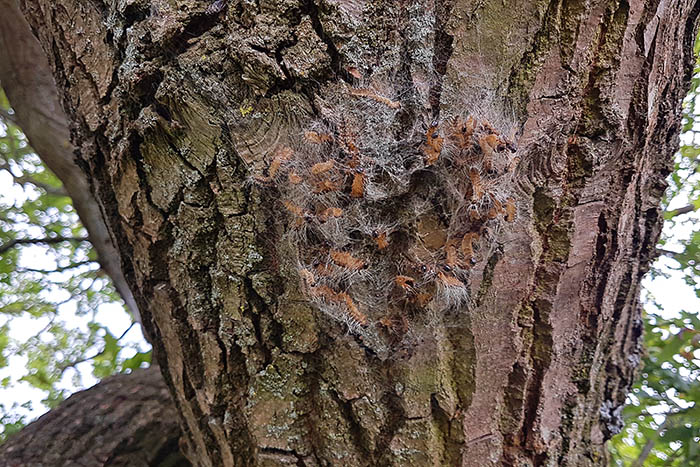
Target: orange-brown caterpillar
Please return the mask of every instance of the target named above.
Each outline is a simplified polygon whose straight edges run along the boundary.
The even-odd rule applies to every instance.
[[[445,285],[451,287],[463,287],[464,285],[460,280],[455,277],[451,275],[447,275],[441,271],[439,272],[438,273],[438,277],[442,282]]]
[[[393,318],[389,316],[384,316],[378,320],[378,323],[387,329],[400,332],[406,332],[409,326],[408,322],[406,318],[403,314],[399,314],[398,317]]]
[[[314,164],[311,168],[311,173],[314,175],[319,175],[327,172],[333,169],[334,165],[334,161],[335,160],[331,159],[325,162],[321,162]]]
[[[321,297],[331,302],[344,302],[348,310],[348,314],[358,323],[363,326],[368,325],[368,320],[365,314],[360,311],[351,298],[346,292],[337,292],[325,285],[310,287],[310,294],[313,296]]]
[[[481,181],[481,177],[479,171],[474,168],[469,170],[469,176],[472,186],[472,199],[475,201],[480,201],[484,195],[484,190]]]
[[[489,209],[488,216],[489,219],[493,219],[497,217],[500,213],[504,212],[503,206],[502,204],[494,195],[490,194],[490,198],[491,198],[493,204],[491,208]]]
[[[324,263],[320,263],[314,266],[315,274],[326,277],[331,277],[336,275],[335,267],[330,264]]]
[[[506,202],[506,206],[505,209],[506,213],[505,220],[508,222],[513,222],[515,219],[516,213],[516,209],[515,200],[512,198],[508,198]]]
[[[292,149],[286,146],[282,146],[275,151],[275,155],[273,159],[268,168],[268,177],[258,176],[254,177],[259,181],[264,182],[269,182],[274,178],[284,162],[288,161],[293,154]]]
[[[346,305],[350,316],[357,322],[362,326],[367,326],[368,322],[367,316],[359,310],[359,309],[355,304],[350,296],[345,292],[339,292],[338,296]]]
[[[401,275],[397,275],[395,278],[395,282],[397,286],[401,287],[404,291],[412,291],[415,284],[415,279],[409,276]]]
[[[342,216],[343,212],[341,208],[334,207],[330,207],[322,211],[318,214],[318,217],[321,222],[325,222],[329,219],[333,217],[337,218]]]
[[[468,209],[469,216],[472,221],[476,222],[480,220],[481,216],[476,206],[474,205],[470,205]]]
[[[493,203],[494,208],[500,213],[501,212],[503,212],[503,206],[502,204],[495,196],[491,195],[490,196]]]
[[[325,285],[321,285],[317,286],[311,287],[309,292],[311,296],[317,297],[321,297],[325,298],[330,301],[337,301],[337,294],[334,290],[329,287]]]
[[[308,288],[312,287],[315,283],[315,277],[312,272],[307,269],[303,268],[299,270],[299,274],[303,282],[307,288]]]
[[[446,258],[445,262],[450,268],[454,268],[457,264],[458,259],[457,258],[457,252],[455,247],[452,243],[446,244],[445,250],[446,254]]]
[[[431,293],[425,292],[419,292],[415,297],[415,301],[420,307],[424,307],[425,306],[433,299],[433,295]]]
[[[498,138],[499,137],[492,133],[490,134],[479,138],[479,146],[484,157],[483,161],[482,166],[488,173],[493,166],[493,153],[497,146],[498,148]]]
[[[305,215],[306,213],[303,208],[285,200],[283,203],[286,209],[291,213],[295,215],[296,219],[296,226],[299,227],[303,224]]]
[[[357,79],[361,79],[362,75],[358,68],[352,66],[348,66],[347,68],[346,66],[346,71],[352,76]]]
[[[313,131],[304,131],[304,138],[311,142],[316,144],[320,144],[333,141],[333,137],[329,134],[325,133],[321,133]]]
[[[510,162],[507,169],[508,172],[513,173],[515,170],[517,166],[520,161],[520,157],[516,156],[510,161]]]
[[[270,179],[274,178],[281,165],[284,160],[280,157],[276,157],[272,162],[268,170],[268,178]]]
[[[347,154],[351,156],[351,160],[348,162],[348,166],[352,168],[356,168],[360,162],[360,152],[355,143],[354,142],[354,136],[344,123],[339,125],[339,143],[341,147]]]
[[[290,171],[288,175],[288,179],[290,184],[294,184],[295,185],[300,183],[303,181],[301,177],[299,175],[292,171]]]
[[[374,237],[378,247],[380,250],[384,249],[388,247],[389,243],[386,232],[375,232]]]
[[[491,134],[484,136],[479,139],[479,145],[482,151],[483,157],[483,161],[482,166],[484,170],[488,172],[492,169],[492,165],[494,150],[498,145],[498,136],[492,132]]]
[[[390,329],[394,327],[394,321],[388,316],[382,316],[384,317],[380,318],[378,322],[383,326],[388,329]]]
[[[359,88],[357,89],[351,89],[350,92],[351,95],[361,97],[366,97],[385,105],[390,108],[395,109],[400,109],[400,103],[392,100],[386,97],[379,95],[373,91],[369,89],[365,88]]]
[[[465,120],[458,116],[455,120],[452,136],[456,141],[457,146],[463,149],[469,149],[472,143],[471,139],[476,125],[476,121],[471,115]]]
[[[438,135],[438,122],[433,122],[428,129],[426,133],[426,142],[423,148],[423,150],[426,155],[426,165],[433,165],[438,159],[442,150],[443,142],[443,138]]]
[[[351,197],[355,198],[359,198],[363,197],[364,193],[365,179],[365,174],[361,169],[357,169],[354,174],[351,189]]]
[[[357,270],[361,269],[364,265],[364,261],[360,259],[353,257],[350,253],[334,250],[330,250],[330,255],[333,261],[338,265],[345,268],[353,270]]]
[[[467,232],[463,237],[461,243],[461,250],[463,255],[467,260],[471,260],[474,254],[472,241],[477,237],[477,234],[473,232]]]
[[[482,123],[482,127],[489,133],[492,133],[497,135],[501,134],[486,120],[484,120],[480,123]]]
[[[300,207],[286,200],[282,202],[287,209],[289,211],[297,216],[302,217],[304,216],[304,210]]]
[[[320,180],[314,189],[314,193],[317,194],[333,191],[336,191],[340,189],[341,183],[337,181],[329,180]]]

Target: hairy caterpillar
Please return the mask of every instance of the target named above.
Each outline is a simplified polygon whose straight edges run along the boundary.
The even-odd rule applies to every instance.
[[[403,275],[397,275],[395,278],[395,283],[405,291],[412,291],[415,284],[415,280],[411,277]]]
[[[353,178],[351,189],[351,196],[354,198],[359,198],[363,197],[364,193],[365,179],[365,175],[361,169],[356,169]]]
[[[350,92],[351,95],[361,97],[365,97],[369,98],[386,106],[393,109],[400,109],[400,102],[394,101],[378,94],[369,89],[363,88],[358,89],[351,89]]]
[[[274,178],[281,167],[283,163],[289,160],[293,154],[293,152],[291,148],[284,146],[279,148],[275,151],[275,155],[268,168],[268,176],[257,176],[256,179],[262,182],[269,182]]]
[[[516,211],[515,200],[512,198],[508,198],[507,202],[506,203],[506,215],[505,220],[508,222],[513,222],[515,219]]]
[[[320,180],[316,185],[313,192],[317,194],[321,193],[325,193],[339,190],[342,182],[331,180]]]
[[[304,137],[310,142],[317,144],[332,142],[333,138],[330,134],[317,132],[315,131],[308,130],[304,132]]]
[[[389,241],[387,237],[387,233],[385,232],[378,232],[374,231],[374,236],[378,249],[382,250],[388,247],[389,245]]]
[[[330,207],[322,211],[318,215],[318,217],[321,222],[325,222],[331,218],[336,218],[342,216],[343,212],[341,208],[334,207]]]
[[[426,165],[433,165],[438,159],[441,153],[444,139],[438,135],[438,122],[433,122],[428,128],[426,135],[426,141],[423,149],[426,156]]]
[[[335,163],[332,159],[325,162],[321,162],[314,164],[311,168],[311,173],[314,175],[319,175],[328,172],[333,169]]]
[[[355,270],[361,269],[365,263],[360,259],[353,257],[350,253],[346,252],[338,251],[334,250],[330,250],[329,254],[334,262],[338,265],[345,268]]]

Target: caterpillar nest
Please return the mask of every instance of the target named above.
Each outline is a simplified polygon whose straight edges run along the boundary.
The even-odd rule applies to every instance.
[[[514,194],[514,171],[519,160],[514,140],[477,113],[463,108],[433,122],[419,116],[416,122],[408,125],[398,100],[369,88],[352,88],[334,100],[321,102],[321,116],[287,145],[278,146],[253,179],[262,189],[276,189],[289,221],[288,236],[298,252],[298,271],[306,297],[324,313],[347,324],[352,332],[365,336],[402,337],[414,324],[465,311],[470,307],[470,270],[484,254],[496,231],[516,220],[517,210]]]

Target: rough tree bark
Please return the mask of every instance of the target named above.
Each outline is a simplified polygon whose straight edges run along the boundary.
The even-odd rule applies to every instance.
[[[104,380],[97,386],[73,395],[58,407],[29,425],[0,446],[0,465],[8,467],[41,466],[130,466],[185,467],[191,465],[177,450],[181,433],[177,422],[175,409],[169,400],[167,389],[156,367],[144,370],[138,370],[129,375],[117,375]]]
[[[602,465],[605,457],[604,441],[619,428],[619,412],[639,361],[641,324],[638,298],[639,282],[648,267],[661,224],[659,202],[679,133],[680,105],[693,67],[692,47],[699,4],[689,0],[673,1],[351,2],[334,1],[210,2],[187,0],[92,2],[35,0],[21,2],[26,16],[47,53],[74,130],[74,143],[118,244],[125,271],[181,418],[189,458],[199,465]],[[473,268],[471,286],[477,307],[463,310],[462,325],[438,328],[413,350],[382,357],[368,344],[306,303],[282,237],[288,226],[269,193],[248,182],[248,168],[265,162],[277,144],[294,138],[319,112],[319,103],[336,98],[361,75],[363,84],[380,76],[392,96],[399,96],[403,124],[431,124],[448,92],[493,89],[512,106],[519,124],[519,220]]]

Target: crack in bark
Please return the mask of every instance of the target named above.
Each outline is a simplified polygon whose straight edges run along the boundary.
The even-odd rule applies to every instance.
[[[560,21],[561,0],[550,0],[546,11],[543,17],[543,21],[534,37],[531,48],[524,53],[519,63],[512,68],[508,81],[507,89],[509,94],[515,107],[522,115],[526,114],[526,110],[527,96],[534,83],[535,78],[542,64],[543,56],[549,51],[550,43],[557,34],[558,25]]]
[[[205,414],[200,406],[196,396],[196,392],[189,379],[187,368],[183,368],[182,374],[183,390],[183,395],[186,399],[188,408],[193,412],[194,419],[186,419],[187,421],[196,423],[198,428],[198,434],[203,438],[204,446],[200,446],[207,450],[204,454],[200,450],[196,450],[199,460],[208,459],[210,464],[214,463],[210,460],[217,459],[222,459],[219,447],[214,434],[212,433],[208,423],[209,415]],[[191,428],[188,423],[184,423],[189,431]],[[190,435],[189,440],[198,438]]]
[[[263,453],[284,456],[286,457],[289,456],[295,457],[297,461],[296,465],[301,467],[306,466],[302,456],[294,450],[287,450],[279,448],[268,447],[259,448],[261,453]]]
[[[396,434],[406,423],[407,419],[406,412],[401,402],[401,398],[392,392],[386,391],[381,400],[382,404],[387,408],[387,421],[380,429],[375,445],[374,451],[380,456],[378,462],[388,462],[389,458],[383,456],[388,456],[390,451],[389,447]],[[393,381],[390,381],[388,387],[393,387]]]
[[[313,29],[321,40],[326,44],[328,54],[331,60],[331,70],[341,79],[347,83],[352,84],[353,79],[349,72],[342,67],[342,57],[331,36],[326,33],[320,18],[320,7],[316,4],[315,0],[301,0],[302,12],[308,15],[311,19]]]
[[[252,280],[248,277],[243,277],[243,281],[246,291],[246,295],[253,304],[253,308],[257,308],[257,312],[254,312],[249,306],[248,314],[255,331],[256,339],[264,356],[263,367],[266,367],[272,363],[272,351],[266,343],[266,339],[264,338],[261,323],[261,317],[267,308],[267,306],[262,298],[256,292],[252,284]],[[275,343],[276,348],[281,348],[281,343],[279,340]]]
[[[503,254],[503,245],[499,244],[493,253],[488,258],[486,265],[483,270],[482,277],[476,299],[476,307],[480,307],[485,299],[488,292],[491,288],[495,269]]]
[[[435,10],[434,15],[435,19],[434,34],[433,57],[433,67],[437,74],[437,78],[430,88],[429,95],[429,100],[432,111],[432,115],[433,119],[438,119],[440,111],[440,104],[443,82],[447,69],[447,65],[453,53],[453,36],[447,32],[447,19],[451,17],[454,6],[454,0],[435,0]]]
[[[362,396],[347,400],[343,399],[335,388],[334,385],[321,376],[321,372],[314,365],[315,373],[313,379],[319,379],[325,382],[329,388],[329,393],[339,409],[343,417],[348,423],[350,428],[349,433],[352,439],[353,444],[365,465],[376,465],[376,453],[370,451],[370,443],[365,434],[365,431],[357,418],[353,409],[352,402],[361,399]],[[310,357],[306,356],[307,360]]]
[[[431,403],[431,413],[433,421],[441,435],[442,441],[442,456],[443,465],[452,466],[459,466],[464,465],[462,443],[464,436],[463,430],[461,424],[461,418],[451,417],[440,405],[434,392],[430,397]],[[456,428],[457,433],[453,433],[453,428]],[[461,406],[464,407],[468,406],[468,403]],[[453,427],[453,423],[456,423],[457,427]]]

